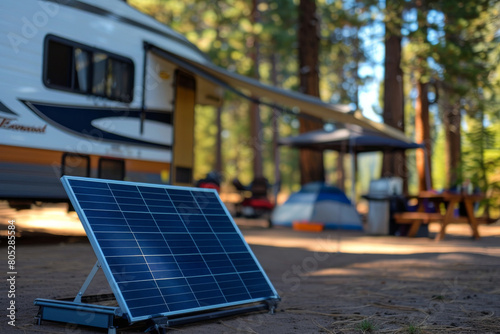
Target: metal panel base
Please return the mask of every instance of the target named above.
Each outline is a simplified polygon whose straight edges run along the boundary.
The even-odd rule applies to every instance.
[[[40,308],[37,317],[37,324],[41,325],[42,321],[51,321],[81,325],[100,328],[108,328],[108,334],[117,334],[117,322],[123,324],[122,328],[131,325],[124,317],[119,307],[74,302],[72,301],[43,299],[38,298],[33,303]],[[274,314],[278,300],[271,299],[258,303],[206,312],[182,315],[177,317],[165,317],[161,316],[147,321],[147,332],[165,333],[169,327],[182,325],[199,321],[209,320],[244,313],[268,310],[270,314]]]
[[[81,303],[77,303],[69,301],[42,299],[36,299],[34,302],[35,305],[40,307],[36,318],[39,325],[45,320],[68,323],[101,328],[108,328],[108,334],[116,334],[115,317],[122,315],[119,307],[106,306]]]
[[[195,322],[230,316],[245,313],[267,310],[273,315],[277,306],[278,300],[271,299],[273,300],[267,300],[260,303],[227,308],[214,311],[209,311],[191,314],[187,314],[176,317],[163,317],[153,318],[149,320],[149,327],[146,332],[154,331],[158,333],[165,333],[166,329],[173,326],[177,326]]]

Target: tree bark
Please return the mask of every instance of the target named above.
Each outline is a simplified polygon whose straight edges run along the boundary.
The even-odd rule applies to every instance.
[[[448,188],[458,185],[462,178],[461,161],[461,123],[460,98],[460,94],[454,93],[454,84],[460,84],[461,72],[448,71],[449,79],[442,83],[443,93],[443,101],[441,104],[443,107],[443,122],[445,134],[445,162],[446,184]],[[459,33],[449,29],[445,29],[445,37],[446,43],[458,45],[460,38]],[[451,13],[446,13],[444,20],[446,25],[453,25],[458,19]]]
[[[260,116],[259,104],[252,102],[250,106],[250,128],[251,144],[253,151],[253,170],[254,178],[261,177],[263,176],[262,147],[262,126]],[[252,42],[251,58],[253,62],[253,76],[256,80],[260,78],[259,72],[260,56],[260,47],[257,35],[253,34],[251,44]],[[251,15],[253,24],[259,23],[260,19],[260,15],[258,8],[259,0],[252,0],[252,10]]]
[[[449,100],[449,94],[445,94],[443,105],[443,122],[445,134],[445,157],[446,165],[445,167],[446,177],[447,188],[457,185],[461,177],[461,124],[461,118],[460,107],[457,102],[454,103]]]
[[[300,0],[299,7],[299,27],[298,32],[299,50],[299,62],[300,92],[319,97],[319,76],[318,72],[319,68],[318,61],[319,63],[319,23],[316,14],[316,5],[315,0]],[[325,181],[324,170],[323,152],[301,149],[300,155],[301,184],[316,181]],[[300,121],[300,133],[302,133],[322,128],[322,122],[301,118]]]
[[[273,136],[272,137],[272,143],[274,162],[274,187],[273,191],[274,195],[274,203],[277,204],[278,202],[278,196],[281,186],[280,159],[280,151],[278,143],[279,137],[279,116],[280,114],[278,108],[273,108],[272,125]],[[274,86],[277,87],[278,85],[278,79],[277,68],[278,58],[275,52],[271,57],[271,79]]]
[[[423,80],[427,70],[427,54],[418,54],[415,61],[418,65],[417,76],[418,80],[417,87],[418,96],[415,105],[415,138],[417,142],[425,144],[425,150],[419,148],[416,153],[416,164],[418,177],[419,191],[432,189],[432,180],[431,159],[432,155],[431,148],[429,109],[428,90],[428,82]],[[417,9],[417,17],[418,27],[422,34],[425,43],[428,43],[427,37],[428,29],[428,24],[427,17],[429,9],[427,0],[416,0],[415,4]]]
[[[402,36],[397,32],[393,32],[386,28],[385,52],[385,69],[384,92],[384,101],[383,118],[385,123],[404,132],[404,103],[403,80],[403,72],[400,66],[401,62],[401,44]],[[382,172],[383,177],[397,176],[403,178],[403,191],[406,195],[408,191],[408,170],[406,164],[406,160],[404,151],[391,153],[385,152],[383,157]]]
[[[418,95],[415,106],[415,139],[417,143],[425,143],[425,149],[417,149],[416,156],[416,162],[418,178],[419,191],[429,190],[432,189],[432,176],[430,160],[431,154],[430,126],[429,119],[428,83],[424,83],[419,80],[417,86]]]

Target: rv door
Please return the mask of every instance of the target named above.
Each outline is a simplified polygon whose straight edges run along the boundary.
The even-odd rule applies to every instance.
[[[194,77],[146,48],[144,72],[143,103],[141,122],[141,129],[142,135],[150,138],[156,142],[167,145],[170,149],[170,174],[168,178],[171,184],[191,186],[193,182],[192,178],[194,159],[193,155],[194,147],[194,109],[196,101],[196,81]]]

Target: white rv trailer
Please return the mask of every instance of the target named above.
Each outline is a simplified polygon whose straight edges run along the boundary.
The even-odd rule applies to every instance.
[[[221,99],[221,88],[154,54],[153,47],[175,53],[194,62],[207,61],[204,55],[183,37],[149,17],[138,12],[122,1],[76,1],[2,0],[0,4],[0,159],[0,198],[57,199],[66,197],[58,179],[64,174],[161,183],[192,184],[194,111],[195,103],[219,105]]]
[[[296,107],[324,120],[352,123],[384,132],[392,136],[406,139],[400,132],[350,113],[344,107],[324,103],[316,98],[264,85],[254,80],[228,72],[213,65],[202,52],[181,35],[150,17],[139,12],[120,0],[1,0],[0,8],[0,199],[60,200],[66,197],[58,179],[62,175],[71,175],[186,185],[192,184],[194,115],[195,104],[220,105],[223,89],[242,89],[262,98],[267,98],[289,106]]]

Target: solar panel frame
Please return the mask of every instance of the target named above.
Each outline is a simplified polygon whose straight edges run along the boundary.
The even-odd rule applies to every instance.
[[[62,176],[61,180],[64,187],[74,208],[78,215],[89,240],[104,273],[104,274],[108,281],[118,303],[123,313],[126,314],[131,323],[158,317],[179,316],[177,315],[188,314],[202,311],[215,310],[227,307],[242,305],[269,300],[279,300],[280,298],[262,267],[249,246],[246,242],[242,234],[227,209],[214,189],[196,188],[154,184],[120,181],[89,178],[70,176]],[[80,202],[76,195],[72,185],[69,183],[72,181],[97,182],[108,185],[107,186],[110,190],[110,185],[119,186],[131,186],[157,189],[164,189],[169,195],[168,191],[190,191],[201,212],[201,208],[194,194],[213,194],[222,211],[218,208],[210,209],[207,210],[216,210],[221,216],[223,211],[225,217],[227,217],[232,227],[241,240],[245,248],[244,252],[241,254],[248,254],[256,267],[258,272],[262,275],[267,286],[272,293],[271,295],[264,297],[252,298],[246,283],[244,283],[241,274],[246,274],[245,272],[236,268],[229,255],[233,254],[226,251],[224,247],[232,247],[231,243],[235,241],[230,238],[223,242],[227,245],[222,246],[222,242],[219,240],[219,236],[226,236],[223,234],[217,234],[221,232],[214,232],[210,226],[211,232],[206,232],[207,237],[211,235],[215,236],[224,250],[222,254],[225,254],[236,270],[236,275],[238,275],[250,298],[243,299],[232,301],[228,301],[226,298],[233,295],[225,295],[220,286],[227,285],[229,290],[236,289],[231,287],[229,281],[218,281],[214,278],[217,274],[213,274],[204,257],[201,257],[213,278],[226,302],[205,306],[201,306],[198,299],[195,300],[198,302],[199,307],[188,307],[188,308],[165,312],[150,312],[150,314],[138,316],[133,316],[127,300],[124,296],[125,291],[122,291],[111,268],[106,255],[102,249],[107,247],[101,247],[101,243],[98,239],[96,233],[99,235],[100,231],[95,231],[89,220],[94,218],[87,216],[85,205],[85,201]],[[117,208],[120,213],[128,212],[121,209],[121,204],[136,206],[135,209],[138,209],[138,201],[134,202],[133,198],[127,200],[129,204],[117,202],[114,196]],[[168,211],[172,209],[160,204],[167,204],[160,201],[159,200],[154,210],[164,211]],[[98,198],[99,195],[91,195],[91,199],[97,199],[106,201],[105,197]],[[197,298],[192,286],[194,286],[186,280],[191,291],[196,299]],[[182,240],[175,240],[175,238],[171,241],[176,244],[180,244],[184,247]],[[150,211],[150,207],[146,204],[148,211],[140,212],[141,213],[148,212],[153,216],[155,214]],[[193,232],[187,231],[194,244]],[[197,249],[200,256],[204,254],[198,247],[199,246],[195,243]],[[146,255],[142,253],[144,248],[140,246],[139,247],[142,256],[146,259]],[[148,262],[146,262],[149,269],[149,273],[153,274]],[[200,233],[196,235],[198,238],[206,234],[204,233]],[[205,277],[203,275],[196,275],[191,278]],[[177,263],[178,260],[174,253],[172,256]],[[137,188],[139,193],[143,196],[148,193],[143,193]],[[252,280],[251,276],[245,275],[246,279]],[[168,309],[168,304],[162,294],[165,304]],[[135,237],[134,231],[130,230],[128,233],[132,234]],[[181,270],[199,270],[186,268],[187,269],[178,269]],[[163,281],[159,279],[157,280],[167,284],[167,280]],[[208,248],[210,248],[210,242],[206,242]],[[181,214],[178,211],[176,214],[181,218]],[[156,284],[157,279],[153,276],[153,280]],[[157,215],[166,214],[162,212],[158,212]],[[201,291],[198,293],[208,293],[208,291]],[[165,232],[161,232],[161,236],[165,236]],[[135,218],[132,213],[128,213],[130,216]],[[108,201],[107,205],[114,204],[109,202]],[[202,213],[203,217],[208,217],[203,213]],[[121,190],[114,190],[115,192],[119,192]],[[185,254],[176,256],[187,256]],[[136,217],[140,219],[140,214]],[[188,239],[185,244],[189,244]],[[164,287],[164,289],[168,289],[168,287]],[[155,309],[151,306],[151,310]],[[143,197],[143,202],[146,203]],[[126,221],[129,218],[124,218]],[[131,226],[127,223],[130,229]],[[170,248],[169,244],[167,243],[168,247]],[[157,287],[160,291],[162,290],[158,287]],[[210,221],[206,221],[210,224]],[[202,230],[204,227],[200,227]],[[204,242],[202,239],[200,242]],[[127,243],[125,240],[125,246]],[[143,289],[145,292],[147,289]],[[192,217],[193,219],[197,217]],[[186,226],[183,221],[184,226]],[[90,195],[82,195],[86,196]]]

